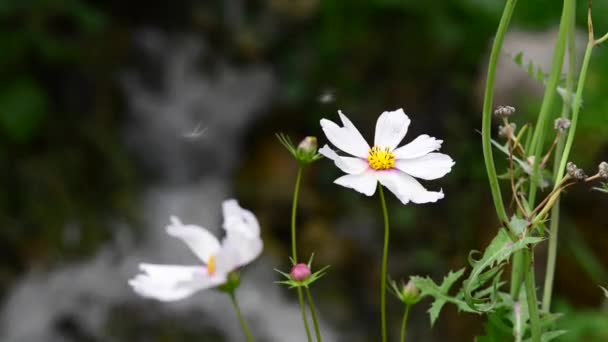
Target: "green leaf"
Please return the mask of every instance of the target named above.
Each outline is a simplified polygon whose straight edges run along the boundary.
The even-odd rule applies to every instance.
[[[519,52],[514,58],[513,60],[518,66],[522,66],[523,64],[523,52]]]
[[[548,342],[553,340],[567,333],[567,330],[553,330],[555,331],[551,331],[543,333],[541,337],[541,342]],[[524,340],[524,342],[532,342],[532,338]]]
[[[528,221],[526,220],[513,215],[513,216],[510,221],[509,224],[510,229],[518,236],[520,236],[525,230],[528,224]]]
[[[410,278],[414,283],[414,284],[420,291],[421,297],[431,296],[435,299],[431,305],[430,309],[428,310],[431,321],[431,326],[433,326],[439,315],[441,310],[445,303],[449,301],[457,304],[458,300],[456,298],[449,296],[448,292],[453,285],[463,274],[466,269],[463,268],[455,272],[451,271],[445,276],[441,285],[437,285],[433,280],[428,277],[422,278],[424,277],[414,276]],[[464,305],[464,302],[460,303]]]
[[[513,253],[526,247],[540,242],[544,239],[537,237],[526,237],[513,242],[504,228],[499,230],[497,235],[486,249],[481,259],[472,263],[473,269],[467,280],[463,281],[463,288],[464,298],[470,308],[479,312],[488,312],[494,309],[496,302],[498,288],[488,296],[490,298],[482,299],[472,293],[489,280],[485,275],[488,274],[487,269],[500,269]],[[500,277],[500,272],[495,271],[496,277]],[[495,279],[493,286],[500,283]]]

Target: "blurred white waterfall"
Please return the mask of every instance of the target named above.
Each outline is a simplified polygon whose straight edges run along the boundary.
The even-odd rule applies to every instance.
[[[141,200],[140,209],[145,222],[139,231],[144,237],[136,240],[123,222],[116,222],[114,241],[105,247],[89,260],[48,270],[32,270],[8,294],[2,308],[0,341],[10,342],[121,341],[108,333],[108,323],[112,315],[125,311],[121,324],[139,327],[133,341],[157,341],[144,327],[167,320],[178,322],[174,328],[197,332],[210,329],[227,341],[242,341],[243,337],[227,296],[216,291],[203,291],[189,299],[175,303],[160,303],[137,297],[127,285],[127,280],[135,274],[138,262],[196,264],[196,259],[181,242],[167,236],[164,231],[170,215],[179,215],[184,222],[200,224],[220,235],[221,201],[231,196],[232,176],[239,163],[242,139],[251,123],[261,118],[277,85],[271,69],[262,65],[234,67],[216,62],[206,73],[203,67],[210,52],[198,38],[170,36],[152,31],[145,31],[136,38],[142,54],[136,70],[130,70],[121,75],[129,108],[124,131],[124,141],[149,181]],[[272,268],[285,267],[286,263],[264,253],[260,259],[243,270],[243,282],[237,293],[244,314],[259,341],[305,341],[299,310],[293,296],[286,298],[283,291],[272,282],[279,278]],[[325,341],[335,341],[336,337],[326,324],[322,324]],[[200,133],[187,135],[198,127],[205,129]]]

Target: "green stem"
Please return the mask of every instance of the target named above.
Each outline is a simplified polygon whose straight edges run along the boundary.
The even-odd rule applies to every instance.
[[[519,296],[522,282],[524,281],[523,254],[523,250],[519,250],[514,253],[512,261],[512,269],[511,280],[510,295],[514,301],[518,301]]]
[[[550,228],[546,269],[543,292],[542,309],[545,312],[550,312],[554,277],[556,264],[557,249],[559,228],[560,210],[560,201],[558,197],[553,207],[550,215]],[[575,42],[576,16],[572,15],[569,22],[568,33],[568,69],[566,79],[566,92],[567,96],[563,101],[561,118],[568,118],[573,106],[574,79],[576,70],[576,53]],[[557,177],[559,169],[559,162],[563,155],[565,144],[565,140],[560,135],[555,152],[555,158],[553,167],[554,183],[558,181]],[[576,8],[576,0],[569,0],[574,3],[572,7]]]
[[[543,151],[544,137],[546,129],[546,124],[556,92],[557,86],[560,79],[569,28],[572,16],[574,15],[574,5],[572,0],[564,0],[563,8],[557,40],[552,59],[552,66],[544,93],[543,100],[531,144],[532,151],[530,151],[534,156],[532,175],[530,179],[530,185],[528,202],[532,208],[534,206],[537,189],[537,179],[539,175],[539,165]]]
[[[508,224],[508,217],[504,205],[494,163],[491,142],[491,120],[496,69],[504,38],[506,32],[517,1],[518,0],[507,0],[497,31],[493,44],[490,56],[486,81],[482,118],[482,143],[484,159],[494,204],[499,220],[504,224]]]
[[[315,306],[311,295],[308,287],[305,287],[305,291],[309,307],[311,313],[315,331],[316,337],[318,342],[321,342],[322,340],[318,323]]]
[[[297,208],[299,195],[299,191],[302,175],[303,170],[303,166],[299,165],[298,171],[297,173],[292,204],[291,221],[291,231],[292,253],[292,260],[295,266],[298,260],[297,255],[296,228],[296,222]],[[297,288],[298,295],[298,299],[305,330],[307,338],[307,341],[311,342],[312,338],[309,325],[308,320],[305,309],[305,305],[303,296],[302,291],[300,287]]]
[[[542,333],[539,314],[536,292],[534,274],[534,270],[533,251],[529,249],[525,249],[524,259],[526,265],[525,270],[525,280],[526,294],[529,312],[532,342],[540,342]]]
[[[410,304],[406,304],[406,306],[403,317],[402,322],[400,338],[400,341],[403,342],[405,341],[406,331],[407,322],[411,305]]]
[[[387,208],[384,194],[382,185],[378,185],[379,189],[379,195],[383,214],[384,222],[384,239],[383,250],[380,279],[381,279],[380,285],[381,313],[381,330],[382,342],[387,342],[386,321],[386,291],[387,269],[388,254],[389,236],[389,221]]]
[[[312,338],[306,313],[305,309],[303,296],[302,291],[300,287],[297,288],[299,302],[300,304],[300,309],[302,318],[304,325],[307,338],[307,341],[310,342],[312,341]]]
[[[296,232],[296,219],[299,191],[302,175],[303,170],[303,166],[301,164],[298,168],[292,203],[291,228],[292,255],[294,266],[298,261],[297,253]]]
[[[253,340],[251,333],[246,322],[242,316],[241,311],[236,298],[235,293],[233,290],[232,292],[228,292],[229,295],[231,299],[231,301],[235,310],[247,342],[252,342]]]
[[[581,99],[589,64],[590,59],[594,45],[593,41],[590,41],[587,45],[578,81],[576,94],[574,99],[571,125],[568,131],[568,135],[566,143],[559,167],[554,188],[558,187],[559,182],[563,178],[566,165],[573,142],[579,115]]]

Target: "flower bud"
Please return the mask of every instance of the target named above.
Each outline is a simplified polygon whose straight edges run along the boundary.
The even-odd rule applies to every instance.
[[[568,162],[566,167],[567,173],[569,176],[577,180],[583,180],[588,177],[587,176],[584,171],[580,168],[579,168],[573,163],[572,162]]]
[[[304,263],[298,263],[292,267],[290,274],[291,279],[295,281],[301,282],[306,280],[307,279],[311,276],[311,271],[308,265]]]
[[[419,300],[420,292],[419,290],[412,281],[411,279],[407,284],[403,286],[401,293],[401,298],[404,303],[409,304],[414,304]]]
[[[571,121],[569,119],[563,118],[559,118],[555,120],[554,125],[554,129],[560,133],[564,133],[570,126],[571,125]]]
[[[496,107],[493,114],[499,117],[506,117],[504,118],[511,116],[516,110],[514,107],[510,106],[505,106],[501,105],[501,106]]]
[[[598,169],[598,174],[600,177],[608,180],[608,163],[604,161],[600,163]]]
[[[318,146],[316,137],[310,136],[308,136],[303,139],[299,144],[297,148],[297,152],[301,155],[312,156],[316,154]]]

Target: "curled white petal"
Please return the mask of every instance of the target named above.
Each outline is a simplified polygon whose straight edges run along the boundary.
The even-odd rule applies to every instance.
[[[209,257],[216,254],[220,248],[219,242],[215,236],[205,229],[196,225],[183,225],[178,217],[172,216],[171,219],[171,224],[166,227],[167,233],[171,236],[181,239],[193,252],[198,257],[207,264]]]
[[[385,186],[404,204],[411,202],[420,204],[421,203],[435,202],[444,197],[443,191],[435,192],[426,190],[416,179],[398,170],[395,169],[376,173],[381,184]]]
[[[370,147],[360,133],[348,118],[339,110],[339,115],[344,126],[342,128],[332,121],[323,118],[320,122],[325,135],[332,144],[341,150],[354,156],[362,158],[366,158]]]
[[[327,158],[333,160],[336,166],[346,173],[351,174],[360,174],[370,167],[367,162],[359,158],[347,157],[340,156],[327,145],[324,145],[318,152]]]
[[[222,204],[222,209],[224,218],[223,227],[229,234],[231,231],[235,231],[249,238],[255,238],[260,236],[260,228],[258,220],[252,212],[241,207],[235,199],[224,200]]]
[[[395,157],[398,159],[409,159],[418,158],[423,156],[440,148],[443,141],[436,139],[425,134],[419,136],[411,142],[401,147],[394,150]]]
[[[368,196],[371,196],[375,193],[377,184],[377,179],[374,172],[371,169],[361,174],[348,174],[341,177],[335,180],[334,183],[345,187],[353,189]]]
[[[375,145],[384,148],[388,147],[391,150],[395,149],[405,136],[407,132],[410,122],[411,122],[409,118],[402,109],[400,109],[393,111],[387,111],[382,113],[377,120],[375,132]]]
[[[451,171],[453,165],[455,164],[451,157],[445,154],[437,153],[430,153],[421,157],[413,159],[398,159],[396,162],[396,168],[414,177],[427,180],[439,179]]]
[[[200,290],[219,285],[225,283],[226,279],[224,275],[210,276],[207,275],[206,268],[197,266],[164,265],[146,264],[141,264],[140,269],[144,272],[129,280],[129,284],[135,292],[144,297],[152,298],[163,301],[177,301],[188,297]]]

